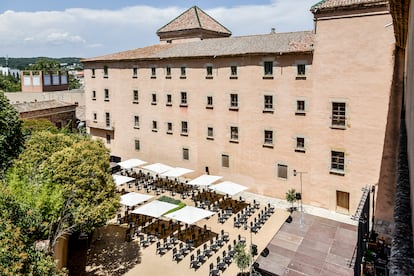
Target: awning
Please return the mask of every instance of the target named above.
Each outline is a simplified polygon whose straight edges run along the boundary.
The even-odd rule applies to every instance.
[[[180,221],[185,223],[192,224],[207,217],[209,217],[215,214],[216,213],[206,210],[190,206],[187,206],[181,209],[180,209],[175,212],[165,215],[165,217]]]
[[[118,163],[122,168],[126,169],[130,169],[136,167],[138,167],[147,163],[147,162],[144,161],[139,159],[129,159]]]
[[[146,201],[154,197],[154,196],[142,194],[134,192],[130,192],[121,196],[121,198],[120,203],[127,206],[134,206],[141,203]]]
[[[204,174],[188,182],[187,184],[191,185],[206,186],[207,186],[222,178],[222,176],[206,175]]]
[[[193,172],[195,171],[187,168],[176,167],[174,168],[163,173],[162,172],[162,176],[171,177],[179,177],[186,174]]]
[[[160,163],[155,163],[153,164],[142,167],[144,169],[149,170],[153,172],[158,173],[160,174],[168,171],[174,168],[167,165]]]
[[[234,195],[238,193],[247,189],[249,189],[248,188],[242,185],[233,182],[227,181],[226,181],[210,186],[209,189],[215,190],[222,193],[232,195]]]
[[[132,212],[132,213],[146,215],[158,218],[163,214],[177,207],[178,205],[173,204],[157,200],[155,200],[138,208],[133,211]]]
[[[112,175],[114,180],[114,181],[116,185],[117,186],[127,183],[131,181],[133,181],[136,179],[131,177],[120,175],[114,174]]]

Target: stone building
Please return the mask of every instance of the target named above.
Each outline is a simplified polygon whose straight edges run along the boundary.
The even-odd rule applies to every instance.
[[[191,168],[200,174],[208,172],[249,187],[249,191],[284,199],[288,189],[293,188],[302,192],[303,203],[346,214],[353,214],[356,210],[362,193],[361,188],[378,183],[382,159],[392,78],[394,41],[392,21],[386,1],[372,0],[320,1],[311,8],[315,21],[314,30],[297,32],[232,37],[230,31],[197,7],[191,8],[158,30],[161,44],[84,60],[85,70],[85,94],[87,126],[91,135],[105,141],[112,154],[124,158],[139,158],[149,162],[162,162],[170,165]],[[292,173],[295,169],[301,180]]]
[[[45,101],[22,103],[17,103],[13,104],[13,105],[19,113],[19,117],[22,119],[45,119],[51,121],[56,127],[60,128],[68,126],[70,128],[76,128],[76,109],[77,105],[69,103],[56,100],[49,100]]]

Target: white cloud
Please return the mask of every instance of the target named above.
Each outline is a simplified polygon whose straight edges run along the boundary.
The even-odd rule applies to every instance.
[[[158,8],[147,6],[132,6],[117,10],[97,10],[76,8],[58,11],[22,12],[6,11],[0,15],[0,35],[3,39],[0,45],[0,56],[74,56],[87,57],[101,55],[145,46],[158,43],[158,38],[155,33],[158,29],[183,12],[187,7],[174,7]],[[275,0],[267,5],[248,5],[228,8],[220,7],[204,10],[210,15],[231,31],[234,36],[269,33],[273,26],[278,32],[305,30],[312,29],[312,15],[309,10],[315,0]]]

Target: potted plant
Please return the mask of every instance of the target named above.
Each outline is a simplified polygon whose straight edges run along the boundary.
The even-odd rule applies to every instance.
[[[295,202],[297,201],[296,196],[296,190],[292,188],[293,189],[288,190],[286,193],[286,198],[287,202],[291,203],[291,208],[290,206],[289,210],[291,213],[296,210],[296,207],[293,206],[294,202]]]
[[[234,259],[237,266],[237,267],[242,271],[236,275],[241,276],[245,276],[249,275],[249,272],[245,272],[245,270],[249,267],[251,259],[251,257],[250,253],[247,253],[245,249],[246,245],[246,243],[245,243],[240,242],[235,245],[235,252]]]

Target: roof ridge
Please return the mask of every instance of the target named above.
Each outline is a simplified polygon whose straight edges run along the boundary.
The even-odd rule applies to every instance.
[[[201,22],[199,17],[197,9],[199,8],[196,6],[195,6],[193,7],[195,12],[198,23],[200,27],[201,29],[202,27]]]
[[[174,18],[164,25],[157,30],[156,33],[157,33],[162,29],[168,25],[172,22],[174,21],[187,12],[193,8],[197,6],[192,6],[194,7],[191,7],[186,10],[179,15]]]

